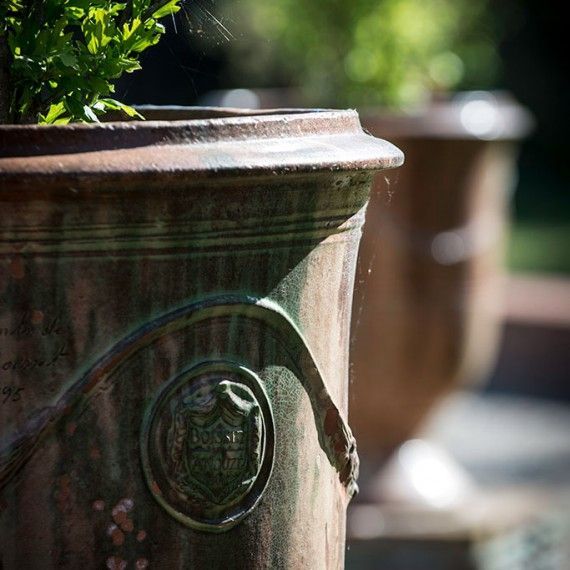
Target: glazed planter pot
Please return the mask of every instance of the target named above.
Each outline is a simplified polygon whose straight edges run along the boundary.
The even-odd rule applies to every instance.
[[[168,112],[180,120],[44,127],[0,126],[0,407],[0,568],[339,568],[343,566],[346,504],[355,490],[358,461],[354,440],[346,423],[349,319],[357,248],[374,170],[399,166],[403,155],[392,145],[364,134],[355,112],[246,113],[201,109]]]
[[[406,152],[406,167],[395,176],[379,177],[373,189],[360,248],[353,311],[351,357],[353,388],[349,414],[363,455],[377,464],[401,443],[413,436],[432,407],[452,389],[481,381],[494,363],[501,327],[503,278],[502,271],[503,239],[508,222],[509,206],[518,142],[528,132],[532,122],[527,112],[505,95],[480,92],[463,94],[452,100],[435,103],[417,115],[362,112],[364,126],[370,133],[386,136]]]

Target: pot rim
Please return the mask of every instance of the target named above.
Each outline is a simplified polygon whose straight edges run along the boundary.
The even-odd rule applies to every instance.
[[[40,180],[49,180],[58,175],[90,180],[90,185],[105,180],[151,178],[167,172],[170,177],[185,176],[191,171],[194,178],[240,175],[246,172],[251,176],[270,176],[293,173],[313,173],[319,171],[369,171],[395,167],[403,164],[403,155],[394,145],[363,132],[356,110],[281,109],[256,111],[225,108],[188,108],[166,107],[163,111],[170,115],[193,113],[200,118],[175,120],[127,121],[86,124],[48,125],[0,125],[0,180],[9,180],[13,185],[16,177],[21,177],[19,186]]]

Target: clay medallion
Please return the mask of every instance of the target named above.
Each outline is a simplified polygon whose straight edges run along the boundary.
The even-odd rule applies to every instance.
[[[202,363],[168,383],[155,400],[146,416],[142,432],[142,461],[149,488],[156,499],[167,511],[181,522],[198,530],[222,531],[234,526],[255,507],[268,481],[273,462],[274,430],[270,404],[260,381],[254,373],[238,365],[228,362]]]

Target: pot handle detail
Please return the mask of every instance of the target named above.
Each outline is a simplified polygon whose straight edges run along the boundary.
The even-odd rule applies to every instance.
[[[61,396],[55,405],[43,409],[36,413],[19,432],[0,448],[0,488],[1,490],[26,463],[47,434],[78,406],[86,404],[103,389],[117,367],[162,336],[188,327],[211,318],[236,316],[256,320],[268,326],[276,333],[289,354],[311,403],[321,448],[336,471],[350,499],[358,490],[356,481],[358,474],[359,463],[355,440],[349,427],[333,401],[314,357],[298,327],[279,305],[269,299],[238,295],[222,295],[201,300],[170,312],[136,329],[105,354],[76,382]]]

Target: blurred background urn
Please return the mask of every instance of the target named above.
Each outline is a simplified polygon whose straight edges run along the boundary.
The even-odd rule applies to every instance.
[[[504,285],[503,262],[518,141],[530,131],[530,114],[506,95],[489,92],[463,92],[449,100],[433,102],[420,111],[411,114],[364,111],[364,125],[370,133],[383,132],[403,148],[409,161],[399,176],[378,177],[367,212],[359,256],[353,310],[351,360],[353,388],[351,415],[364,457],[380,461],[415,432],[427,413],[440,398],[458,385],[485,380],[497,353],[501,331]]]

